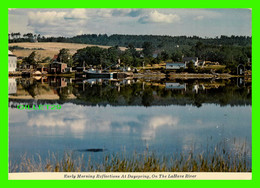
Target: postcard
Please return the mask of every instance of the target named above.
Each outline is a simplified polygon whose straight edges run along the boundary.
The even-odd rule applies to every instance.
[[[223,9],[129,8],[110,9],[106,8],[44,9],[37,8],[33,9],[16,8],[9,9],[8,38],[8,66],[9,148],[9,179],[57,179],[98,180],[102,179],[127,180],[162,180],[231,179],[248,180],[252,179],[252,27],[251,9]]]

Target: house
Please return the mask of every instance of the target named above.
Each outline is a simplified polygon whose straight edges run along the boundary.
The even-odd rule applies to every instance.
[[[49,68],[48,73],[53,73],[51,74],[56,73],[54,74],[64,73],[66,72],[67,64],[59,62],[54,61],[54,63],[53,61],[50,65],[49,63]]]
[[[8,78],[8,94],[15,94],[17,91],[17,84],[15,78]]]
[[[17,67],[17,58],[12,52],[8,50],[8,71],[11,72],[15,72]]]
[[[33,65],[31,65],[28,63],[22,63],[24,64],[20,65],[20,69],[23,69],[21,70],[26,69],[33,69]]]
[[[183,57],[183,62],[185,62],[187,64],[191,62],[193,62],[194,66],[197,67],[198,65],[198,57]]]
[[[184,62],[166,62],[166,69],[171,70],[171,69],[176,70],[177,69],[184,68],[185,70],[186,66],[186,63]]]

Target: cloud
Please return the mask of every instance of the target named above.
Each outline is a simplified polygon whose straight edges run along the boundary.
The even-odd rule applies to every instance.
[[[156,131],[160,128],[164,126],[169,126],[173,127],[178,125],[179,122],[179,118],[170,116],[162,115],[164,116],[160,116],[152,117],[149,122],[142,131],[142,139],[145,140],[151,140],[151,139],[156,137]]]
[[[92,108],[76,106],[71,104],[66,104],[62,106],[62,110],[56,111],[54,113],[50,111],[45,111],[40,113],[36,112],[32,112],[28,118],[27,123],[26,123],[28,127],[32,127],[41,128],[45,130],[53,131],[57,131],[62,130],[66,132],[71,132],[74,136],[83,135],[90,133],[122,133],[120,134],[132,133],[140,135],[141,139],[146,140],[150,140],[156,137],[156,132],[160,129],[166,126],[169,127],[176,128],[179,122],[179,118],[168,115],[157,116],[151,115],[145,117],[143,116],[138,116],[134,113],[130,115],[126,113],[122,108],[116,108],[108,113],[106,108]],[[66,115],[70,113],[70,116]]]
[[[106,9],[103,8],[99,9],[91,10],[91,13],[92,17],[112,18],[133,17],[137,17],[144,13],[144,10],[146,9],[130,9],[126,8],[116,9]]]
[[[218,18],[222,16],[223,16],[223,12],[222,14],[219,10],[223,10],[221,9],[174,9],[176,13],[182,17],[186,17],[190,19],[199,18]]]
[[[156,10],[153,11],[149,13],[149,14],[142,17],[138,20],[138,22],[143,24],[150,23],[169,23],[178,22],[180,21],[180,17],[176,14],[166,14],[160,13]]]
[[[35,25],[49,25],[54,24],[58,21],[63,21],[66,14],[66,12],[46,11],[48,12],[29,12],[28,15],[28,25],[32,26]]]
[[[200,20],[204,19],[204,16],[200,15],[201,16],[197,16],[192,19],[196,20]]]
[[[113,9],[112,11],[112,15],[115,16],[126,16],[133,17],[137,17],[144,13],[144,9]]]
[[[86,13],[86,9],[74,9],[64,17],[66,18],[64,19],[86,19],[87,17]]]
[[[108,18],[112,17],[112,9],[97,9],[97,10],[93,12],[93,17],[97,17]]]
[[[46,26],[51,25],[58,25],[62,23],[66,25],[71,22],[67,21],[70,19],[74,20],[72,21],[78,20],[87,19],[86,10],[84,9],[73,9],[69,12],[63,11],[45,11],[41,12],[41,11],[34,12],[32,11],[28,13],[28,24],[29,26],[33,26],[35,25],[37,26],[42,25]]]
[[[36,33],[39,33],[46,36],[62,36],[60,35],[67,36],[73,36],[79,32],[80,30],[80,33],[88,33],[87,29],[83,26],[85,26],[87,22],[87,14],[86,9],[70,9],[69,11],[65,10],[59,10],[55,11],[51,10],[45,11],[39,11],[35,12],[31,11],[28,14],[28,26],[33,29]],[[74,29],[76,28],[81,28],[78,32]]]
[[[176,126],[178,124],[179,120],[180,119],[170,116],[159,116],[155,117],[151,118],[151,119],[149,123],[149,128],[155,129],[160,127],[163,126]]]

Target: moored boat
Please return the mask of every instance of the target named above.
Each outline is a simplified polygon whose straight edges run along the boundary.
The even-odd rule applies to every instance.
[[[100,70],[90,69],[86,71],[83,71],[83,74],[85,74],[87,78],[111,78],[112,80],[114,73],[112,72],[103,72]]]

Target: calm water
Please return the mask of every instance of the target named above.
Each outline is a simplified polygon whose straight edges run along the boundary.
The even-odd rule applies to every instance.
[[[230,80],[123,80],[119,81],[103,80],[76,80],[61,78],[49,78],[41,79],[9,79],[9,161],[19,161],[20,156],[24,154],[31,155],[40,154],[43,158],[52,152],[62,154],[66,151],[73,151],[82,154],[79,150],[90,149],[105,149],[104,152],[88,152],[84,155],[91,155],[92,159],[98,161],[106,154],[115,153],[124,153],[130,156],[133,152],[142,153],[148,148],[162,156],[169,156],[174,153],[188,153],[191,149],[195,152],[206,152],[213,149],[219,143],[225,144],[225,148],[233,153],[239,152],[244,145],[246,145],[247,155],[247,160],[251,161],[251,84],[236,79]],[[18,110],[17,105],[31,105],[61,104],[61,110]]]

